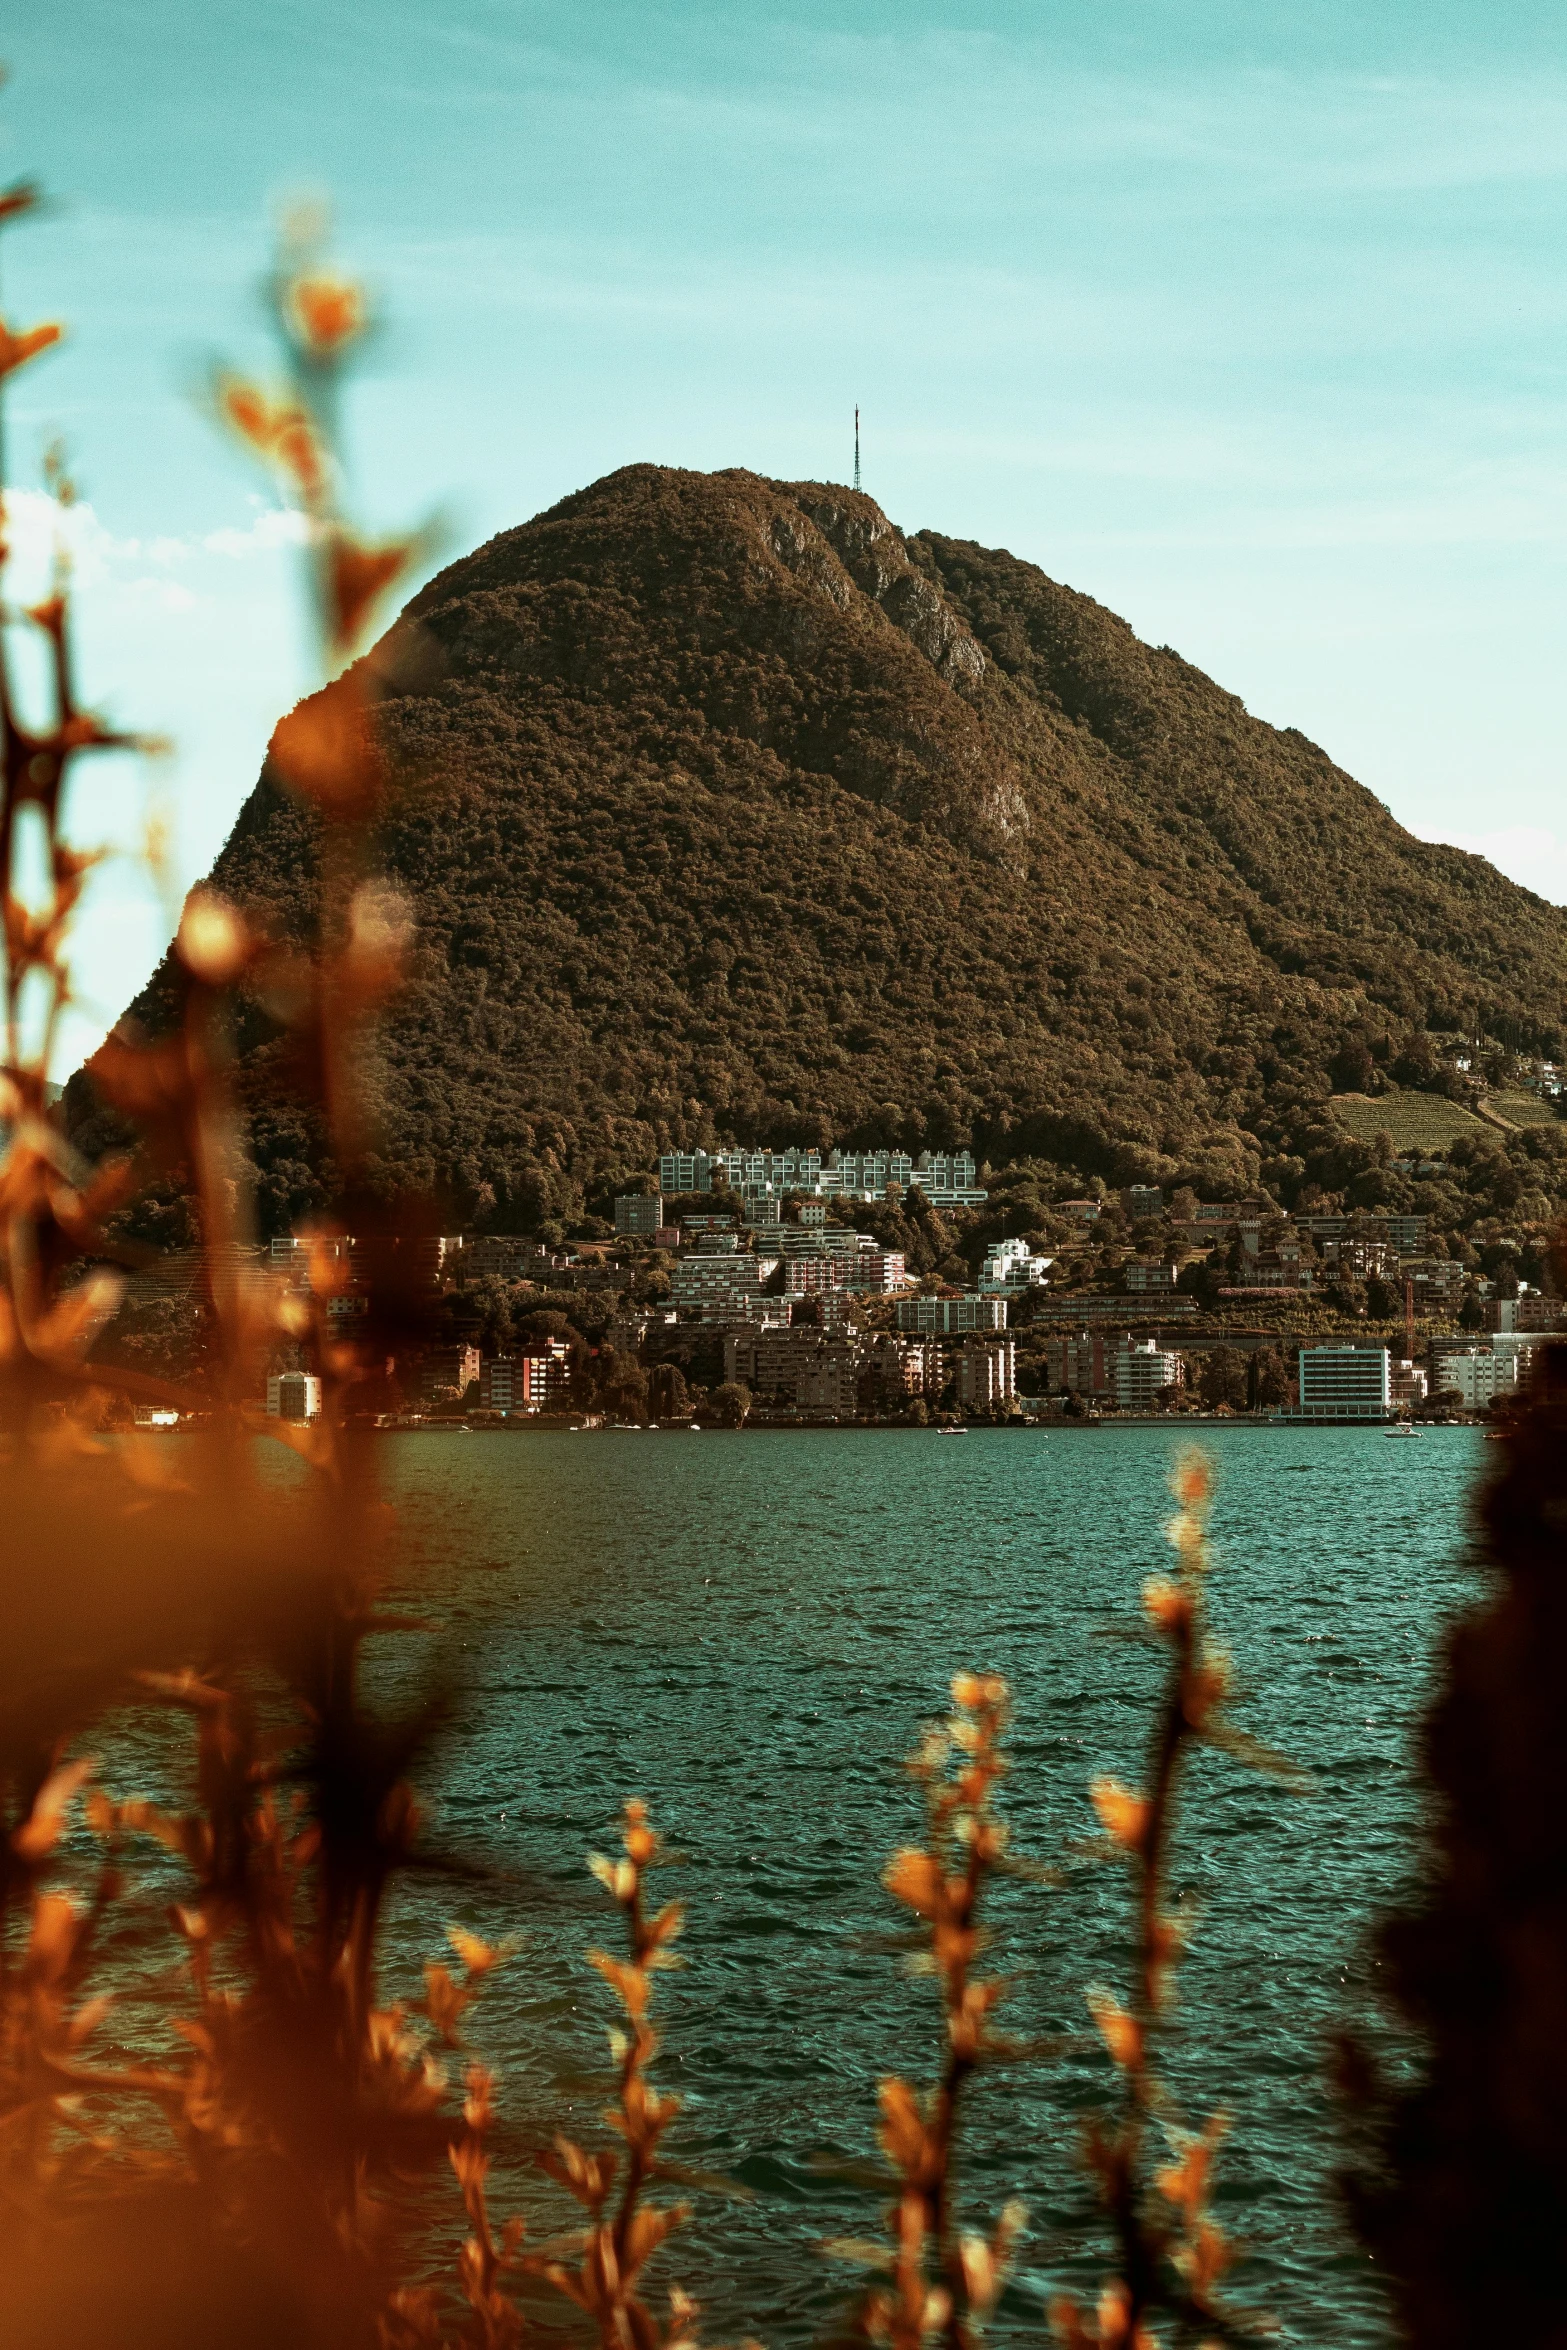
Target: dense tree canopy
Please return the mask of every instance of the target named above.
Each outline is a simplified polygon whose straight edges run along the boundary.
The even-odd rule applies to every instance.
[[[374,656],[383,739],[396,777],[381,852],[418,918],[416,964],[375,1069],[387,1186],[434,1194],[445,1213],[512,1229],[567,1231],[648,1169],[659,1146],[733,1140],[972,1147],[995,1165],[1033,1158],[1115,1182],[1152,1178],[1231,1196],[1262,1180],[1288,1200],[1313,1183],[1364,1204],[1398,1189],[1329,1113],[1331,1092],[1453,1082],[1431,1037],[1482,1031],[1507,1050],[1556,1048],[1562,1031],[1564,916],[1475,857],[1417,840],[1301,734],[1269,728],[1171,650],[1146,647],[1115,616],[1013,557],[926,533],[904,538],[867,497],[832,487],[636,466],[607,478],[452,566],[422,592]],[[312,819],[266,773],[242,814],[213,879],[274,929],[308,938],[314,910]],[[319,1201],[333,1180],[257,1006],[240,1041],[263,1216],[277,1230]],[[153,1029],[170,1016],[178,981],[166,965],[134,1010]],[[922,1270],[943,1260],[947,1238],[929,1218],[911,1238]],[[71,1115],[90,1139],[91,1097],[78,1085]]]

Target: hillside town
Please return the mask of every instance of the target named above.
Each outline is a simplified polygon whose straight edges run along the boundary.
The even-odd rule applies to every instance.
[[[404,1242],[400,1280],[423,1298],[421,1337],[397,1345],[371,1402],[384,1427],[1010,1425],[1164,1415],[1262,1415],[1305,1424],[1484,1416],[1506,1411],[1528,1382],[1534,1351],[1567,1321],[1567,1303],[1503,1262],[1491,1273],[1432,1240],[1425,1215],[1374,1209],[1288,1214],[1267,1196],[1214,1201],[1144,1183],[1036,1202],[985,1176],[969,1152],[844,1154],[794,1149],[668,1153],[640,1187],[616,1192],[602,1231],[572,1239],[477,1230]],[[368,1311],[373,1279],[368,1245],[345,1233],[304,1231],[232,1255],[232,1278],[324,1297],[328,1324],[351,1331]],[[321,1385],[302,1350],[284,1349],[267,1377],[266,1412],[305,1421],[321,1409]],[[169,1302],[197,1268],[172,1258],[143,1284]]]

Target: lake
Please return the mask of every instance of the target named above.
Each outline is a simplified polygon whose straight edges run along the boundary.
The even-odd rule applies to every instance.
[[[1141,1579],[1162,1564],[1172,1430],[1110,1426],[1051,1432],[647,1432],[388,1438],[384,1458],[401,1521],[404,1591],[441,1621],[438,1645],[461,1669],[460,1724],[426,1778],[439,1841],[498,1872],[491,1880],[403,1896],[388,1949],[393,1987],[410,1987],[448,1916],[525,1948],[484,1993],[471,2038],[501,2073],[509,2131],[497,2154],[496,2205],[526,2208],[532,2236],[569,2223],[567,2208],[527,2159],[557,2126],[599,2141],[608,2000],[582,1953],[619,1923],[583,1864],[588,1848],[610,1849],[621,1798],[640,1794],[683,1861],[662,1883],[689,1903],[684,1972],[663,1978],[661,2079],[688,2101],[668,2151],[751,2191],[744,2203],[706,2197],[657,2270],[697,2293],[708,2340],[803,2341],[829,2322],[856,2274],[821,2255],[825,2238],[877,2234],[884,2200],[872,2182],[876,2080],[892,2070],[924,2082],[940,2061],[934,1998],[885,1945],[900,1922],[877,1880],[889,1851],[920,1834],[916,1794],[899,1766],[960,1666],[1001,1671],[1015,1690],[1014,1771],[1004,1801],[1018,1849],[1057,1864],[1095,1828],[1086,1782],[1103,1768],[1137,1781],[1161,1651],[1105,1636],[1136,1621]],[[1204,1428],[1216,1464],[1214,1627],[1237,1661],[1240,1723],[1311,1769],[1313,1791],[1296,1797],[1213,1752],[1198,1755],[1180,1825],[1176,1880],[1201,1908],[1165,2070],[1187,2120],[1230,2111],[1218,2215],[1251,2249],[1235,2297],[1273,2308],[1291,2339],[1345,2349],[1389,2340],[1373,2273],[1338,2221],[1325,2041],[1368,1997],[1367,1923],[1408,1877],[1415,1798],[1407,1758],[1441,1629],[1476,1586],[1465,1563],[1468,1490],[1484,1456],[1475,1431],[1438,1429],[1407,1445],[1369,1429]],[[1032,2223],[1011,2307],[1037,2335],[1040,2294],[1104,2274],[1105,2234],[1078,2158],[1084,2116],[1113,2093],[1111,2068],[1087,2026],[1083,1986],[1127,1983],[1127,1878],[1077,1866],[1061,1890],[1006,1881],[994,1896],[995,1966],[1017,1978],[1004,2019],[1018,2032],[1068,2035],[1065,2054],[985,2076],[973,2090],[964,2139],[962,2205],[980,2223],[1021,2193]],[[414,1673],[423,1641],[400,1639],[377,1671],[390,1690]]]

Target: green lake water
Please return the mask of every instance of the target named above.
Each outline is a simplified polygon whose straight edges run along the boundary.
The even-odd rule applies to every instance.
[[[1136,1621],[1141,1579],[1164,1562],[1170,1431],[1109,1427],[1056,1432],[629,1433],[390,1438],[384,1458],[401,1523],[404,1591],[442,1624],[435,1642],[461,1672],[457,1726],[424,1772],[436,1842],[495,1874],[404,1895],[390,1942],[393,1987],[434,1951],[443,1917],[526,1942],[486,1991],[472,2037],[504,2082],[496,2203],[526,2209],[534,2236],[570,2221],[530,2158],[556,2127],[598,2138],[608,1999],[581,1954],[617,1924],[583,1857],[610,1844],[621,1798],[642,1795],[683,1862],[663,1883],[689,1903],[685,1971],[664,1978],[662,2079],[688,2100],[669,2151],[751,2190],[741,2204],[705,2198],[662,2264],[703,2301],[707,2339],[801,2342],[827,2326],[854,2277],[820,2253],[825,2238],[877,2234],[883,2201],[871,2179],[877,2079],[891,2071],[927,2080],[940,2060],[933,1997],[884,1944],[899,1922],[877,1879],[886,1855],[920,1828],[902,1760],[960,1666],[1004,1672],[1017,1702],[1007,1809],[1019,1849],[1053,1863],[1095,1829],[1085,1787],[1104,1768],[1137,1780],[1161,1652],[1105,1635]],[[1442,1628],[1476,1587],[1466,1560],[1468,1494],[1485,1456],[1473,1431],[1433,1429],[1417,1444],[1389,1443],[1379,1430],[1205,1430],[1216,1464],[1214,1625],[1237,1661],[1240,1723],[1311,1769],[1313,1792],[1297,1798],[1214,1753],[1198,1756],[1181,1819],[1176,1879],[1200,1910],[1165,2069],[1186,2119],[1229,2110],[1218,2213],[1250,2249],[1235,2297],[1274,2309],[1289,2340],[1347,2349],[1389,2340],[1374,2273],[1339,2221],[1331,2179],[1338,2151],[1324,2076],[1327,2036],[1371,1994],[1366,1925],[1408,1879],[1416,1798],[1407,1761]],[[1007,1882],[994,1899],[995,1965],[1017,1977],[1005,2017],[1017,2032],[1068,2035],[1066,2054],[982,2078],[969,2104],[962,2177],[964,2212],[980,2223],[1021,2193],[1033,2217],[1008,2315],[1038,2337],[1041,2294],[1103,2275],[1106,2241],[1078,2156],[1084,2117],[1114,2092],[1110,2066],[1087,2028],[1083,1986],[1127,1982],[1127,1879],[1114,1869],[1075,1870],[1060,1891]],[[378,1670],[389,1689],[415,1672],[424,1641],[401,1638]]]

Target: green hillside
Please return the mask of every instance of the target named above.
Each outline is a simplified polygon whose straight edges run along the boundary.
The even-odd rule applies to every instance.
[[[433,1191],[453,1218],[482,1207],[503,1225],[578,1214],[665,1146],[737,1140],[972,1147],[994,1163],[1027,1156],[1082,1178],[1189,1180],[1203,1190],[1375,1187],[1369,1144],[1329,1104],[1365,1065],[1406,1089],[1432,1080],[1426,1032],[1491,1032],[1523,1050],[1562,1050],[1567,918],[1475,857],[1417,840],[1302,734],[1269,728],[1172,650],[1147,647],[1113,614],[1010,555],[926,533],[904,537],[867,497],[836,487],[631,466],[455,563],[420,594],[376,654],[383,736],[400,783],[381,851],[419,918],[414,982],[386,1034],[377,1078],[387,1185]],[[217,865],[213,881],[283,931],[308,937],[313,899],[311,821],[264,773]],[[246,1027],[244,1071],[264,1213],[283,1226],[322,1195],[311,1124],[290,1098],[259,1010]],[[179,980],[167,965],[133,1010],[152,1029],[172,1016]],[[1470,1128],[1437,1094],[1400,1092],[1446,1134]],[[70,1114],[86,1140],[103,1131],[80,1084]]]

